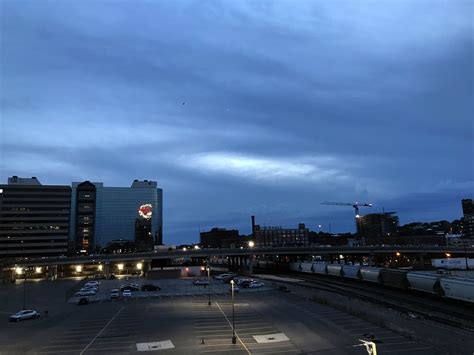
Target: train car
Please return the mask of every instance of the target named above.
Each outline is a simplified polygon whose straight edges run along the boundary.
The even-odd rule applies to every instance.
[[[343,265],[342,270],[342,276],[346,278],[359,279],[360,279],[360,266],[358,265]]]
[[[440,295],[440,275],[430,273],[422,272],[408,272],[406,276],[409,284],[409,289],[415,290],[437,295]]]
[[[312,273],[312,267],[313,263],[311,262],[302,262],[301,264],[300,271],[303,272],[308,273]]]
[[[442,293],[443,297],[462,301],[467,302],[474,304],[474,279],[463,278],[457,277],[442,277],[440,280],[440,284],[442,289]]]
[[[375,283],[380,283],[380,274],[381,268],[371,267],[361,267],[360,270],[360,275],[362,280],[365,281]]]
[[[327,267],[327,274],[330,275],[340,277],[342,276],[341,271],[342,273],[342,265],[336,264],[328,264]]]
[[[300,264],[302,263],[298,262],[291,262],[293,263],[289,263],[289,269],[292,271],[300,271]]]
[[[381,269],[380,272],[380,283],[385,286],[404,290],[408,289],[409,283],[407,277],[408,270],[390,269]]]
[[[323,274],[327,274],[327,268],[328,264],[325,262],[316,262],[314,263],[313,264],[313,271],[314,273]]]

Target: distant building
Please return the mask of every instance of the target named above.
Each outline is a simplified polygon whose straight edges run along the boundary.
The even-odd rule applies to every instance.
[[[239,237],[239,230],[228,230],[224,228],[212,228],[209,232],[200,232],[200,244],[202,248],[225,248],[238,247],[243,246],[244,238]]]
[[[464,237],[470,239],[474,238],[474,207],[473,200],[471,199],[463,199],[462,202],[463,217],[462,219],[463,233],[462,233]]]
[[[135,180],[130,187],[106,187],[100,182],[91,182],[87,181],[80,183],[72,182],[71,233],[71,238],[75,243],[75,250],[87,253],[102,248],[108,243],[116,239],[133,240],[137,235],[137,217],[148,220],[149,226],[147,238],[151,236],[151,240],[162,242],[162,210],[163,206],[162,189],[158,188],[156,182],[147,180],[141,181]],[[144,236],[138,236],[142,240]]]
[[[136,251],[136,245],[134,241],[128,240],[123,240],[119,239],[121,240],[115,240],[108,242],[106,246],[102,249],[102,253],[107,254],[113,254],[132,253]]]
[[[396,236],[398,232],[399,219],[394,212],[387,212],[383,213],[374,213],[365,215],[358,218],[357,228],[357,232],[359,237],[370,238],[378,238],[383,237]]]
[[[252,216],[252,232],[256,247],[273,247],[296,246],[309,246],[309,229],[304,226],[306,224],[300,223],[297,228],[291,229],[279,227],[262,227],[259,225],[255,224],[255,216]]]
[[[0,257],[39,256],[50,256],[68,254],[68,240],[70,224],[71,192],[71,187],[60,185],[42,185],[36,177],[24,178],[13,176],[8,179],[8,184],[0,185]]]

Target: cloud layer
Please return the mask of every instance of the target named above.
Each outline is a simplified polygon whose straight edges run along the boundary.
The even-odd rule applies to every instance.
[[[199,228],[238,227],[244,233],[250,232],[249,215],[254,213],[262,224],[293,225],[300,222],[343,231],[353,229],[352,210],[319,205],[324,200],[373,202],[373,210],[399,210],[402,222],[460,217],[460,198],[472,196],[473,174],[473,29],[471,1],[310,1],[178,1],[113,1],[70,2],[21,0],[0,3],[0,130],[0,180],[12,175],[37,176],[44,183],[65,183],[86,179],[103,182],[107,185],[128,186],[134,178],[157,180],[165,192],[165,240],[170,243],[197,240]]]

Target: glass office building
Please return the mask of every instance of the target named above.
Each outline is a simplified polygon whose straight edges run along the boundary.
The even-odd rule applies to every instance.
[[[125,240],[135,240],[137,219],[146,219],[151,225],[149,234],[155,244],[161,244],[162,238],[162,215],[163,211],[162,204],[162,189],[157,187],[157,182],[145,180],[141,181],[135,180],[130,187],[107,187],[101,182],[72,182],[70,237],[75,245],[75,250],[90,253],[105,246],[111,241],[120,239]]]

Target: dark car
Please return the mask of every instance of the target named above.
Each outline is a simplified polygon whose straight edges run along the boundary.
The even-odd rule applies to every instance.
[[[110,280],[111,278],[111,280],[116,278],[117,277],[113,274],[112,273],[109,277]]]
[[[121,286],[120,291],[122,291],[122,292],[126,290],[133,291],[139,291],[140,289],[138,285],[132,284],[129,284]]]
[[[253,282],[253,280],[245,280],[241,282],[240,285],[243,288],[249,288],[251,282]]]
[[[143,284],[141,288],[142,291],[159,291],[162,289],[159,286],[151,284]]]
[[[84,297],[80,298],[77,304],[80,305],[87,305],[89,303],[89,299],[87,297]]]
[[[230,275],[225,277],[221,280],[225,283],[230,283],[230,281],[234,279],[237,276],[235,275]]]

